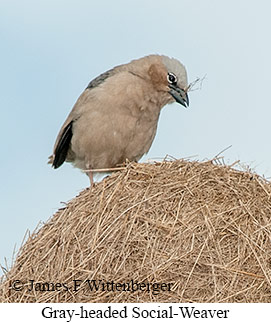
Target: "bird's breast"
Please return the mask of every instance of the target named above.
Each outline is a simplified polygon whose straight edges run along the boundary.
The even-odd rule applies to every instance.
[[[108,86],[93,91],[90,99],[85,103],[86,107],[82,109],[85,112],[74,122],[73,133],[71,144],[71,150],[74,157],[73,163],[80,168],[85,168],[87,164],[93,169],[114,167],[127,159],[131,161],[137,161],[149,150],[155,135],[161,107],[154,94],[147,91],[144,87],[137,84],[132,92],[132,84],[125,87],[120,83],[119,89]]]

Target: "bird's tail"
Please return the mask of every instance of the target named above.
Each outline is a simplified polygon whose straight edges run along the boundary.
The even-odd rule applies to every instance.
[[[46,163],[50,164],[53,164],[54,159],[54,155],[52,155],[48,157],[48,162]]]

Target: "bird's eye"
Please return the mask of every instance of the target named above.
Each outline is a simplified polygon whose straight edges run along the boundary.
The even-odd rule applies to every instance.
[[[168,73],[167,78],[168,82],[173,85],[176,85],[177,83],[177,79],[176,75],[172,73]]]

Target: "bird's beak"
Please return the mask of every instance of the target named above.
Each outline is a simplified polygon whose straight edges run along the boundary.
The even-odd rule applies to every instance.
[[[182,105],[187,108],[189,105],[189,100],[187,92],[183,89],[180,88],[176,85],[170,85],[170,90],[169,92],[176,101],[176,102],[181,104]]]

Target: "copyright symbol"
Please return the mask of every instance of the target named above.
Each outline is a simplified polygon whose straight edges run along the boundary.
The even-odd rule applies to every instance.
[[[14,289],[16,291],[21,291],[23,289],[22,282],[19,280],[15,280],[11,285],[12,289]]]

